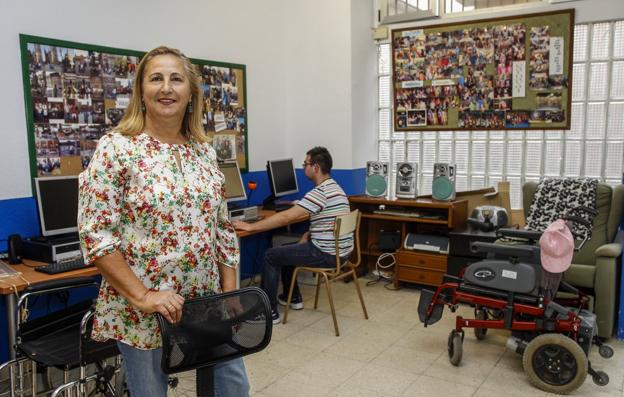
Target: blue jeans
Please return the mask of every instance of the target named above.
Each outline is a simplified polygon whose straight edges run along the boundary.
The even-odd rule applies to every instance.
[[[283,288],[284,295],[289,292],[290,284],[292,280],[295,267],[305,266],[309,267],[328,268],[335,267],[335,256],[322,252],[310,242],[294,244],[271,248],[266,250],[264,258],[264,265],[261,283],[261,287],[268,295],[272,309],[277,312],[277,296],[280,274],[282,278]],[[301,296],[296,280],[293,291],[293,297]]]
[[[122,354],[127,386],[132,397],[167,397],[168,375],[162,372],[160,365],[162,354],[162,348],[147,350],[138,349],[121,342],[117,342],[118,347]],[[245,367],[242,357],[215,365],[214,371],[214,397],[245,397],[249,395],[249,385]]]

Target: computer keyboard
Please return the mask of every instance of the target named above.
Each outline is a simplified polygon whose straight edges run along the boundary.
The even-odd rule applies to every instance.
[[[59,262],[56,262],[41,266],[35,267],[35,271],[36,271],[48,274],[56,274],[84,268],[92,266],[93,265],[85,265],[84,261],[82,257],[75,258]]]
[[[415,211],[411,211],[395,209],[391,209],[393,210],[374,210],[373,213],[376,214],[381,215],[398,216],[402,217],[419,218],[424,216],[420,213]]]
[[[292,208],[293,204],[289,203],[285,203],[287,204],[276,204],[275,206],[275,210],[276,212],[280,212]]]

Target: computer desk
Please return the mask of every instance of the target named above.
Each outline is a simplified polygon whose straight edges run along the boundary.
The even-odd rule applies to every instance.
[[[261,232],[236,231],[237,236],[239,241],[239,247],[242,243],[242,238],[246,237],[260,233]],[[276,211],[272,210],[268,210],[260,209],[258,214],[260,217],[267,218],[271,216],[276,214]],[[284,226],[290,226],[290,225],[302,222],[309,220],[309,215],[305,215],[295,219]],[[238,266],[236,270],[236,287],[240,289],[240,272],[241,266]]]
[[[51,275],[35,271],[33,266],[44,265],[44,263],[28,260],[23,260],[24,264],[11,265],[14,270],[21,272],[24,279],[17,277],[0,279],[0,293],[5,298],[9,348],[9,354],[12,359],[16,356],[13,347],[16,341],[17,319],[17,303],[18,297],[15,292],[19,292],[23,290],[30,284],[36,284],[52,280],[99,275],[99,271],[96,267],[92,267]],[[236,233],[240,244],[242,238],[257,234],[257,232],[237,231]],[[258,215],[266,218],[275,214],[275,211],[261,209]],[[304,216],[296,219],[289,223],[289,225],[309,220],[309,216]],[[236,286],[240,289],[240,264],[236,270]]]

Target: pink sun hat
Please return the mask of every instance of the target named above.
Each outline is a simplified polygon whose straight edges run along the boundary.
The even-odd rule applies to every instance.
[[[565,271],[570,267],[574,251],[574,239],[571,232],[563,219],[559,219],[548,226],[542,235],[539,241],[540,247],[541,264],[544,269],[552,273],[561,273]]]

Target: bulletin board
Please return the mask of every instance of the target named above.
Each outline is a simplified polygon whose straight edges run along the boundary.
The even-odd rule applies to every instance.
[[[20,41],[28,138],[32,177],[76,175],[87,167],[100,137],[117,125],[129,103],[136,69],[144,52],[79,43],[26,35],[20,35]],[[191,59],[201,76],[204,96],[203,113],[203,122],[206,134],[211,138],[218,158],[223,161],[236,160],[243,171],[248,169],[246,81],[246,65],[195,59]]]
[[[449,130],[559,129],[570,129],[570,124],[574,9],[483,20],[476,22],[405,28],[392,31],[392,50],[394,118],[394,131]]]

